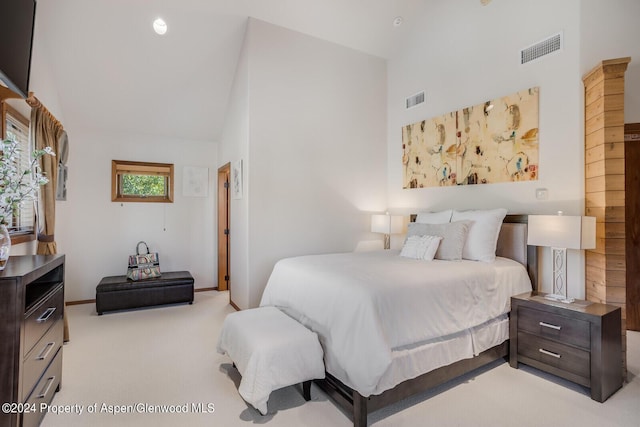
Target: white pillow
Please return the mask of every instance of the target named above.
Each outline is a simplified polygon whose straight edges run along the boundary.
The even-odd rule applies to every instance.
[[[438,236],[443,238],[438,247],[434,259],[449,260],[462,260],[462,253],[466,238],[469,226],[469,221],[459,221],[455,222],[442,224],[428,224],[408,223],[407,239],[414,235],[421,236],[425,235],[432,236]]]
[[[430,236],[426,235],[422,236],[414,235],[408,237],[405,242],[401,251],[400,256],[416,259],[431,261],[434,257],[442,237],[438,236]]]
[[[495,255],[498,236],[501,228],[502,223],[507,213],[507,209],[500,208],[491,210],[483,210],[453,211],[452,217],[451,221],[455,221],[466,220],[470,221],[468,233],[462,254],[462,258],[476,261],[491,262],[495,260]]]
[[[433,260],[438,249],[440,243],[443,238],[439,236],[423,236],[422,239],[423,239],[422,243],[424,246],[424,252],[422,255],[422,259],[428,261]]]
[[[417,259],[417,252],[421,236],[415,235],[413,236],[408,236],[405,241],[401,250],[400,256],[415,259]]]
[[[452,211],[451,209],[438,212],[422,212],[417,214],[415,222],[417,223],[430,224],[439,224],[448,223],[451,221]]]

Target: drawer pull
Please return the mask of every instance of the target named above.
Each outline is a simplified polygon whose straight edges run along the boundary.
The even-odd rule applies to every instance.
[[[561,326],[558,326],[554,325],[544,322],[540,321],[542,322],[539,322],[539,325],[545,327],[556,330],[561,330]]]
[[[561,355],[553,352],[548,351],[544,349],[540,348],[539,351],[540,353],[557,358],[561,358]]]
[[[42,313],[42,315],[36,320],[38,323],[42,323],[48,321],[56,310],[56,307],[50,307]]]
[[[35,359],[38,360],[42,360],[46,359],[51,351],[55,346],[56,342],[50,342],[46,344],[46,345],[40,353]]]
[[[44,387],[43,385],[43,389],[37,396],[37,398],[40,399],[45,398],[45,397],[48,393],[51,387],[54,384],[56,377],[54,376],[47,378],[47,382]]]

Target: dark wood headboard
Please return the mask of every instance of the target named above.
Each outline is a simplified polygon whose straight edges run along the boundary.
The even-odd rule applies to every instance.
[[[503,222],[504,224],[523,224],[523,227],[502,227],[500,233],[496,250],[497,255],[513,259],[524,265],[527,269],[532,284],[533,290],[537,290],[538,284],[538,264],[537,247],[527,245],[527,231],[526,226],[528,223],[528,215],[512,214],[507,214]],[[410,221],[415,222],[417,215],[413,213],[410,217]]]

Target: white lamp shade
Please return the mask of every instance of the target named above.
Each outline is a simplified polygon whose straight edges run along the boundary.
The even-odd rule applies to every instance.
[[[579,216],[549,215],[528,215],[528,245],[572,249],[592,249],[596,247],[596,241],[595,237],[596,229],[596,224],[595,217]]]
[[[402,232],[403,226],[403,216],[398,216],[383,214],[372,215],[371,224],[371,232],[387,234],[398,234]]]

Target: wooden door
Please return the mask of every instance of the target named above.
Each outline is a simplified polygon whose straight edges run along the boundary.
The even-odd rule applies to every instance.
[[[218,290],[221,291],[229,290],[231,294],[229,283],[230,279],[229,274],[229,235],[230,231],[229,226],[229,185],[230,163],[227,164],[218,169],[218,200],[217,205],[218,221],[217,226],[218,248]]]
[[[640,123],[625,124],[625,230],[626,240],[625,244],[626,254],[626,330],[640,331]]]

